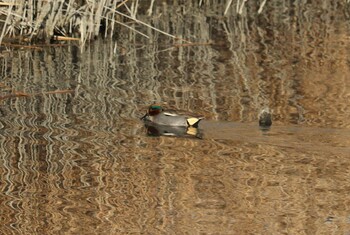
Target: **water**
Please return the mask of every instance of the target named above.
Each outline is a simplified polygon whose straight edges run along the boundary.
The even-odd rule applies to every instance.
[[[212,41],[213,45],[173,47],[171,38],[148,31],[151,41],[128,30],[122,31],[117,45],[109,40],[98,40],[80,52],[76,46],[52,47],[1,53],[0,108],[0,210],[0,233],[5,234],[350,234],[350,222],[349,171],[350,135],[349,25],[344,6],[340,5],[315,5],[298,6],[266,5],[268,12],[255,18],[228,16],[222,17],[223,10],[209,6],[187,10],[175,5],[176,13],[165,6],[155,9],[155,14],[164,13],[153,20],[156,27],[196,42]],[[202,138],[150,137],[139,119],[152,102],[158,102],[169,108],[206,117],[201,126]],[[270,131],[260,131],[257,122],[257,115],[260,109],[267,106],[273,110],[274,122]]]

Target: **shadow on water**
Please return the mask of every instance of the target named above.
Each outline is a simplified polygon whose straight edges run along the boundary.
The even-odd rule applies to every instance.
[[[1,234],[254,234],[349,234],[349,187],[350,183],[349,142],[350,113],[349,106],[350,84],[347,8],[340,3],[308,3],[304,5],[268,1],[262,14],[248,17],[259,8],[251,1],[246,13],[239,17],[230,12],[224,17],[225,4],[213,5],[211,0],[206,6],[191,5],[185,8],[177,3],[170,7],[165,4],[154,9],[153,23],[155,27],[192,41],[213,42],[211,46],[173,46],[172,39],[150,31],[151,42],[128,30],[120,30],[118,43],[98,40],[80,52],[75,46],[28,51],[4,52],[0,58],[0,186]],[[206,117],[201,126],[203,138],[170,138],[162,136],[149,138],[140,118],[152,102],[158,102],[169,108]],[[260,131],[257,121],[257,113],[263,106],[273,109],[274,124],[269,131]],[[140,15],[140,20],[150,21],[150,17]]]

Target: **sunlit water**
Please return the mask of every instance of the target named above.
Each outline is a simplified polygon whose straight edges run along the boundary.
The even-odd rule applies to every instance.
[[[221,17],[224,9],[200,8],[195,6],[189,12],[175,5],[176,14],[167,8],[157,8],[163,15],[153,19],[155,26],[178,36],[197,42],[212,41],[213,45],[173,47],[172,39],[149,31],[153,39],[149,40],[126,29],[117,46],[114,42],[98,40],[81,52],[76,46],[52,47],[29,51],[3,52],[1,56],[0,107],[0,234],[350,234],[350,102],[349,18],[336,5],[320,6],[315,5],[302,9],[291,5],[295,12],[288,12],[286,6],[267,6],[270,13],[250,18]],[[206,117],[200,127],[203,138],[150,137],[139,119],[153,101],[160,103],[166,107]],[[270,131],[259,130],[256,116],[261,108],[269,106],[273,110],[274,122]],[[178,22],[178,26],[164,22]]]

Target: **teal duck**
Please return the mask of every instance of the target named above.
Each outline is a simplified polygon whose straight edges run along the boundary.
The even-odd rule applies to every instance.
[[[165,112],[161,106],[157,105],[150,105],[147,112],[141,119],[147,122],[151,122],[158,125],[172,126],[176,126],[193,127],[197,128],[199,123],[203,118],[203,117],[198,118],[166,112]]]

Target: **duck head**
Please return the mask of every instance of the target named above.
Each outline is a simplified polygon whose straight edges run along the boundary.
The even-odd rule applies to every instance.
[[[150,116],[155,116],[159,114],[163,111],[163,108],[161,106],[157,105],[153,105],[149,106],[149,108],[147,114]]]
[[[161,106],[157,105],[150,105],[148,109],[146,114],[141,118],[141,120],[145,120],[148,116],[155,116],[159,114],[163,111],[163,108]]]

